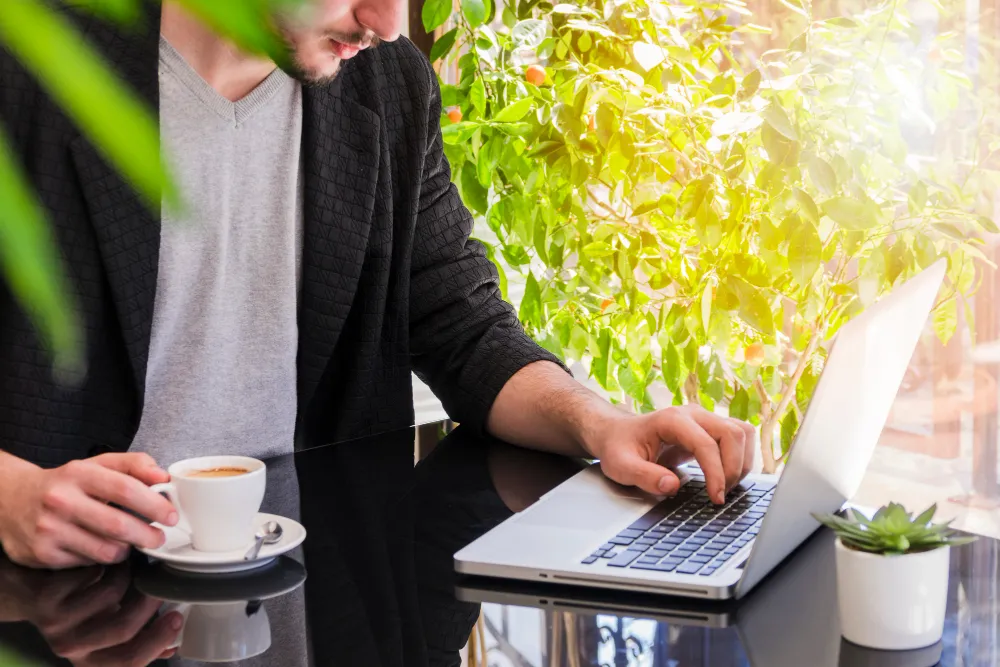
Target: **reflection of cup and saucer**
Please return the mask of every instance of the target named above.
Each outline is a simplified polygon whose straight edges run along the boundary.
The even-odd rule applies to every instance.
[[[263,601],[290,593],[302,585],[306,578],[306,570],[301,564],[288,557],[279,557],[270,565],[249,573],[208,576],[175,572],[163,564],[146,565],[136,574],[135,585],[142,594],[164,601],[160,614],[177,612],[184,618],[182,630],[171,648],[177,648],[180,657],[207,662],[221,662],[246,659],[264,653],[271,645],[270,625]]]
[[[180,461],[168,467],[172,482],[153,486],[153,490],[166,495],[178,511],[181,520],[173,527],[152,524],[165,532],[166,541],[160,548],[140,550],[151,558],[163,561],[174,569],[202,573],[224,573],[255,569],[272,562],[276,557],[298,546],[305,539],[306,531],[300,523],[288,518],[259,512],[266,485],[266,468],[264,463],[256,459],[239,456],[208,456]],[[254,542],[254,535],[270,520],[281,525],[282,535],[276,543],[263,545],[255,558],[247,561],[246,557]]]

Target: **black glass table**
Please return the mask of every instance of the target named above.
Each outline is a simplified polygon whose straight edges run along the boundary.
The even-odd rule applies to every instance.
[[[249,666],[363,665],[372,667],[476,664],[500,667],[655,666],[882,666],[927,667],[931,665],[992,666],[1000,664],[1000,607],[997,541],[985,538],[953,551],[946,633],[941,644],[910,653],[885,653],[858,648],[840,640],[831,534],[820,531],[744,600],[722,604],[460,577],[453,572],[452,554],[580,469],[581,462],[524,450],[458,429],[415,467],[413,429],[316,448],[268,461],[268,489],[262,511],[299,519],[309,532],[304,544],[267,567],[251,573],[212,576],[176,573],[138,554],[118,566],[55,572],[30,571],[0,558],[0,646],[27,664],[115,667],[119,665],[201,665],[210,660]],[[178,634],[169,621],[184,619],[177,649]]]

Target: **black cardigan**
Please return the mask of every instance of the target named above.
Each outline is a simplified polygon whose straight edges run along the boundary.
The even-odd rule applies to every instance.
[[[453,418],[480,429],[498,392],[515,371],[536,360],[557,360],[526,337],[512,308],[500,298],[496,270],[470,235],[474,223],[451,182],[439,130],[440,98],[435,76],[426,58],[405,38],[356,55],[328,87],[305,87],[302,146],[304,189],[304,241],[299,319],[297,448],[357,437],[408,425],[413,421],[411,369],[430,385]],[[9,54],[0,49],[0,120],[48,212],[66,264],[86,337],[87,376],[72,388],[54,381],[48,354],[6,285],[0,281],[0,449],[48,467],[108,451],[127,451],[136,432],[141,412],[157,276],[160,222]],[[79,22],[89,39],[155,111],[158,107],[158,16],[148,20],[144,29],[123,31],[95,20]]]

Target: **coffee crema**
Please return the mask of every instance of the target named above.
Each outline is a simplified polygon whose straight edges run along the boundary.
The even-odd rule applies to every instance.
[[[209,469],[197,470],[184,473],[184,476],[195,478],[211,478],[228,477],[242,475],[251,472],[249,469],[240,467],[218,467]]]

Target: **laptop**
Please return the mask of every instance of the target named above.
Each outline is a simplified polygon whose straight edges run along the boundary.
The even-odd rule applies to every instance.
[[[892,291],[840,329],[798,431],[781,477],[751,474],[717,507],[708,499],[702,474],[694,467],[682,469],[682,485],[675,498],[658,498],[608,480],[594,463],[454,555],[456,570],[461,574],[665,594],[702,599],[742,598],[820,526],[810,514],[834,512],[856,493],[943,281],[947,264],[942,260]]]

